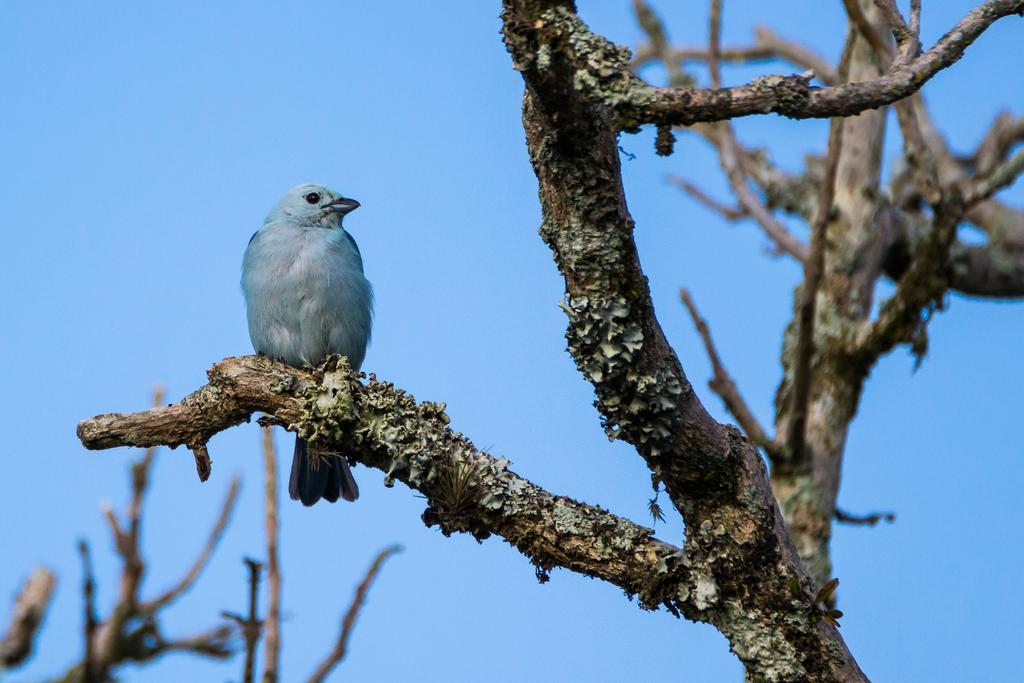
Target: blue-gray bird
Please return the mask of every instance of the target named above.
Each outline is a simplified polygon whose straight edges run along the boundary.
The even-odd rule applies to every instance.
[[[346,356],[352,369],[360,369],[371,334],[373,296],[371,286],[364,275],[360,251],[352,236],[341,227],[344,216],[360,206],[358,202],[319,185],[307,184],[292,189],[275,206],[250,241],[243,257],[241,285],[246,303],[249,332],[255,351],[297,367],[320,364],[332,353]],[[345,457],[310,452],[309,444],[297,435],[289,484],[290,497],[310,506],[322,498],[334,503],[341,497],[352,502],[359,493]]]

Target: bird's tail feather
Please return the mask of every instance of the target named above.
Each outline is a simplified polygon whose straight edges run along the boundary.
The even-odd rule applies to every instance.
[[[333,503],[340,498],[349,501],[357,500],[359,494],[358,487],[351,473],[347,460],[343,456],[321,455],[310,459],[308,441],[296,436],[295,446],[289,484],[289,495],[294,500],[300,500],[306,506],[311,506],[321,498]]]

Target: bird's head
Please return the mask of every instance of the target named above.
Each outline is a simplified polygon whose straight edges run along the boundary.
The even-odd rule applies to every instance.
[[[284,220],[292,221],[301,225],[316,226],[328,228],[339,227],[344,216],[360,206],[359,202],[350,198],[346,198],[325,186],[313,184],[304,184],[291,189],[274,207],[265,219],[266,223]]]

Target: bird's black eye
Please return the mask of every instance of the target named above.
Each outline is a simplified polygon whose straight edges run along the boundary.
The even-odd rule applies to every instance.
[[[315,192],[311,192],[305,195],[305,200],[310,204],[316,204],[320,202],[321,197],[319,193]]]

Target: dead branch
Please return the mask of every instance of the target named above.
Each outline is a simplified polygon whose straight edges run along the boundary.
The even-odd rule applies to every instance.
[[[109,526],[122,566],[116,602],[107,618],[101,621],[93,612],[85,658],[65,674],[61,680],[69,682],[108,680],[117,666],[127,661],[138,662],[150,661],[169,651],[184,651],[217,658],[230,656],[233,629],[220,625],[200,635],[175,639],[166,639],[159,628],[158,617],[160,612],[179,598],[194,584],[223,534],[238,494],[240,480],[235,476],[230,486],[219,516],[206,544],[185,576],[173,587],[153,600],[145,601],[140,598],[140,585],[146,566],[141,549],[141,529],[150,471],[158,444],[150,444],[143,457],[131,465],[131,495],[123,525],[112,508],[104,505],[102,512]],[[163,402],[162,388],[158,387],[154,393],[154,410],[161,409]],[[82,543],[83,563],[88,559],[88,546]],[[95,580],[89,575],[90,591],[94,591]]]
[[[817,79],[826,85],[834,85],[839,81],[835,70],[824,58],[796,42],[782,38],[766,27],[760,26],[755,29],[755,41],[747,46],[721,48],[719,57],[721,62],[738,63],[757,63],[774,60],[786,61],[801,71],[811,70]],[[637,47],[632,64],[635,71],[652,61],[658,60],[667,64],[678,64],[690,61],[706,62],[709,58],[709,53],[706,47],[689,47],[671,48],[666,52],[658,49],[650,42]],[[669,84],[674,85],[670,78]]]
[[[81,679],[83,683],[96,683],[100,680],[96,658],[94,643],[97,629],[97,620],[95,604],[95,595],[96,587],[89,545],[83,538],[78,544],[78,550],[81,558],[83,575],[82,585],[83,607],[83,632],[84,652],[81,667]]]
[[[710,388],[721,397],[727,408],[747,435],[750,440],[762,447],[773,460],[782,456],[779,445],[768,436],[749,408],[722,362],[713,341],[708,324],[701,316],[687,289],[680,289],[680,298],[687,309],[703,342],[712,365],[713,376],[709,383]]]
[[[56,583],[56,577],[49,569],[42,567],[37,569],[25,580],[17,594],[8,627],[0,642],[0,671],[13,669],[27,661],[31,654],[34,642],[40,628],[50,602]]]
[[[331,671],[343,660],[347,653],[348,640],[371,587],[384,562],[391,556],[402,551],[402,546],[394,545],[380,551],[369,568],[363,579],[356,589],[355,594],[342,622],[342,627],[337,641],[329,654],[318,666],[309,679],[309,683],[323,683]]]
[[[850,83],[821,88],[811,86],[809,76],[764,76],[742,86],[706,89],[686,87],[655,88],[632,74],[626,53],[602,38],[594,35],[569,5],[559,2],[539,13],[534,23],[521,32],[536,48],[530,53],[516,55],[519,70],[533,69],[542,44],[571,58],[573,71],[588,74],[576,82],[590,101],[608,107],[617,114],[619,129],[630,130],[644,124],[667,126],[726,120],[756,114],[776,113],[792,118],[827,118],[849,116],[896,102],[914,93],[939,72],[955,63],[969,46],[996,20],[1024,12],[1024,0],[988,0],[973,9],[931,48],[912,59],[895,59],[887,72],[873,81]]]
[[[264,670],[262,679],[263,683],[274,683],[278,680],[281,642],[280,633],[281,605],[281,576],[278,558],[277,474],[277,460],[272,428],[264,426],[263,431],[265,532],[267,548],[267,557],[268,611],[264,626]]]
[[[261,572],[263,564],[250,558],[245,558],[244,562],[248,570],[248,611],[246,617],[230,612],[222,612],[222,616],[237,623],[242,633],[245,646],[245,651],[242,683],[253,683],[255,678],[255,657],[257,646],[261,636],[263,623],[258,617],[258,595]]]
[[[789,457],[799,461],[805,456],[804,447],[808,403],[810,392],[811,362],[815,352],[814,335],[816,304],[824,266],[826,234],[831,215],[837,168],[842,149],[843,119],[832,119],[829,132],[828,155],[825,177],[819,189],[818,214],[812,227],[810,254],[804,265],[804,276],[796,318],[797,324],[797,345],[794,355],[793,386],[791,395],[792,405],[786,444]]]
[[[711,210],[717,213],[727,220],[733,222],[749,217],[750,213],[741,207],[731,207],[719,202],[704,192],[698,187],[681,178],[674,176],[670,176],[669,181],[676,185],[683,191]]]
[[[806,247],[781,224],[764,205],[750,186],[741,159],[743,151],[736,138],[732,125],[727,120],[714,125],[715,133],[708,139],[714,141],[722,167],[726,173],[743,215],[752,217],[781,252],[785,252],[802,261],[806,258]],[[708,52],[708,64],[713,87],[718,89],[721,85],[719,62],[720,49],[719,45],[720,11],[715,12],[713,3],[710,21],[711,35]],[[648,12],[647,18],[641,25],[653,43],[664,38],[666,30],[653,12]],[[703,193],[690,191],[700,199],[705,200]],[[705,202],[710,206],[723,210],[714,202]],[[685,185],[683,189],[689,191]]]
[[[890,523],[895,522],[896,516],[894,512],[878,512],[865,515],[856,515],[846,512],[839,508],[835,509],[835,518],[838,522],[852,525],[869,526],[876,526],[881,520]]]
[[[183,577],[173,586],[152,600],[140,604],[138,610],[142,613],[151,614],[171,604],[188,591],[194,584],[211,558],[225,531],[235,505],[240,488],[240,478],[237,476],[232,479],[217,519],[203,547],[191,566]]]
[[[87,448],[100,449],[118,446],[185,445],[198,433],[211,435],[245,421],[254,413],[264,413],[307,434],[322,433],[339,451],[355,455],[361,463],[387,473],[389,482],[399,480],[426,495],[429,506],[424,519],[447,533],[464,530],[482,538],[492,533],[502,536],[539,566],[549,569],[558,566],[606,580],[641,598],[643,604],[653,608],[676,595],[689,576],[674,558],[684,557],[679,548],[652,538],[652,531],[592,506],[549,493],[508,470],[508,462],[475,448],[466,437],[451,429],[441,403],[416,403],[407,393],[375,378],[362,385],[336,357],[312,374],[260,356],[227,358],[209,370],[210,383],[174,405],[128,414],[105,414],[80,423],[77,434]],[[323,405],[332,407],[333,432],[308,396],[323,395]],[[470,485],[453,489],[449,472],[465,472]],[[611,547],[603,539],[613,536],[629,540]],[[655,568],[666,561],[674,570],[665,575]],[[578,519],[570,528],[555,520]],[[390,424],[394,429],[380,430],[372,425]]]

